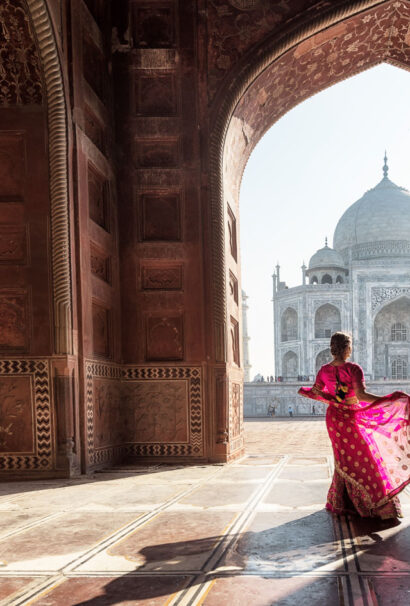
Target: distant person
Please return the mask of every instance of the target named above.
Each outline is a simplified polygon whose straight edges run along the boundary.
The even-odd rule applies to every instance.
[[[316,413],[315,405],[313,405],[312,408],[312,415],[315,415]]]
[[[292,417],[293,417],[293,409],[291,405],[289,405],[288,410],[289,416]]]
[[[410,401],[410,395],[398,391],[385,396],[380,396],[367,392],[362,368],[357,364],[347,361],[352,351],[352,338],[348,333],[336,332],[331,336],[330,347],[333,360],[321,367],[312,388],[302,387],[298,393],[303,396],[327,403],[326,423],[334,454],[335,469],[331,486],[327,496],[326,508],[337,515],[355,513],[361,516],[385,519],[402,517],[398,493],[410,483],[410,446],[408,441]]]

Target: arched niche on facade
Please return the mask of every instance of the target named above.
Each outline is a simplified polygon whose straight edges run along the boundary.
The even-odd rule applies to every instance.
[[[330,274],[325,274],[322,276],[321,283],[324,284],[332,284],[333,282],[333,280]]]
[[[331,362],[332,358],[330,348],[325,348],[327,349],[323,350],[317,354],[315,362],[315,368],[316,374],[322,366],[327,363]]]
[[[296,353],[292,351],[289,351],[284,354],[283,358],[282,367],[282,374],[285,379],[297,379],[298,373],[298,357]]]
[[[298,315],[295,309],[289,306],[283,313],[281,319],[281,341],[285,342],[298,339]]]
[[[315,275],[310,278],[310,284],[315,285],[319,284],[318,283],[318,277]]]
[[[315,314],[315,325],[314,330],[315,338],[330,338],[333,333],[341,330],[341,317],[340,310],[336,306],[327,303],[318,308]]]
[[[344,280],[343,276],[339,275],[336,278],[336,283],[341,284],[345,283],[344,282]]]
[[[375,317],[373,327],[373,342],[374,370],[375,378],[397,378],[405,372],[404,367],[408,368],[403,362],[408,363],[410,356],[410,298],[403,296],[389,303],[385,304]]]

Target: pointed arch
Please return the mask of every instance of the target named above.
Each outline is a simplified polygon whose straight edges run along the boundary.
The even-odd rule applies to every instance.
[[[73,352],[72,317],[72,291],[71,282],[68,171],[67,111],[62,70],[52,23],[45,0],[26,0],[33,29],[38,45],[42,68],[47,104],[49,155],[51,220],[51,246],[55,339],[55,354],[69,354]]]

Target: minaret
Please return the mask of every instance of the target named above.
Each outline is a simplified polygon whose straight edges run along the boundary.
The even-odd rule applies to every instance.
[[[249,361],[249,342],[250,338],[248,334],[247,313],[249,307],[246,302],[249,297],[246,294],[244,290],[242,290],[242,326],[243,334],[242,332],[243,352],[244,382],[250,382],[250,373],[251,365]]]
[[[301,267],[302,271],[302,284],[305,285],[306,285],[306,270],[307,268],[304,261]]]

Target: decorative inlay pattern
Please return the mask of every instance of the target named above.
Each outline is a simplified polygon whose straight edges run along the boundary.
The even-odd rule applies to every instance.
[[[16,105],[41,104],[43,100],[42,82],[40,64],[36,45],[31,32],[28,16],[20,0],[3,0],[0,4],[0,21],[1,25],[0,46],[0,105]]]
[[[201,457],[204,453],[202,387],[202,371],[201,367],[141,366],[122,366],[91,361],[86,361],[87,399],[87,445],[88,461],[91,466],[114,460],[126,456],[142,456]],[[125,441],[121,447],[116,444],[97,446],[95,438],[96,393],[95,389],[96,385],[100,390],[104,386],[104,394],[120,392],[120,409],[119,414],[124,413],[124,419],[132,411],[134,424],[127,422],[127,428],[120,423],[120,431],[124,432]],[[143,420],[139,411],[140,406],[146,406],[146,418]]]
[[[34,419],[34,454],[13,452],[0,454],[0,470],[12,471],[17,470],[41,471],[51,469],[53,465],[52,454],[52,418],[49,365],[47,360],[30,360],[14,359],[6,360],[2,359],[0,363],[0,394],[2,398],[0,405],[1,416],[0,421],[0,433],[5,430],[4,419],[7,412],[5,407],[13,406],[16,412],[21,411],[28,407],[30,403],[24,401],[26,390],[22,390],[17,384],[17,380],[27,376],[30,380],[31,388],[32,415]]]
[[[410,246],[409,242],[403,241],[386,241],[384,242],[380,242],[376,244],[362,245],[358,245],[353,248],[353,253],[352,258],[356,260],[373,258],[374,257],[382,257],[394,255],[401,256],[410,256]]]
[[[28,311],[28,292],[22,289],[0,289],[0,348],[8,350],[28,350],[29,346],[29,322],[30,314]]]
[[[374,311],[384,303],[387,301],[390,301],[397,298],[401,296],[406,296],[410,297],[410,287],[374,287],[371,291],[371,303],[372,311]]]
[[[123,369],[123,380],[129,385],[136,381],[141,382],[156,379],[155,383],[151,381],[154,393],[162,381],[169,385],[172,380],[179,386],[184,382],[186,386],[188,412],[187,419],[188,425],[187,429],[188,435],[186,442],[174,443],[165,441],[150,443],[137,442],[128,446],[127,454],[135,456],[141,456],[200,457],[204,455],[203,434],[202,386],[202,372],[200,367],[125,367]]]

